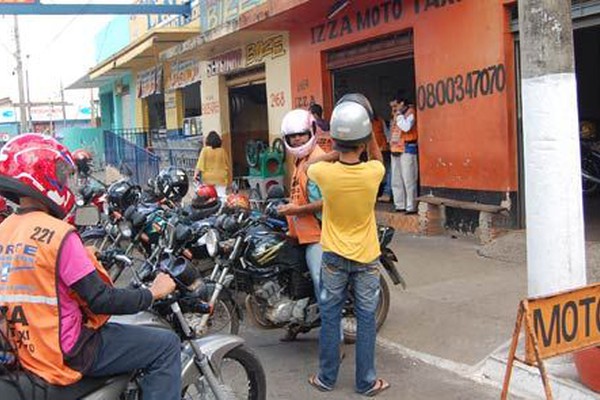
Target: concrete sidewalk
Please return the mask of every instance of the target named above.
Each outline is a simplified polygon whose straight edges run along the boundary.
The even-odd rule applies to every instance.
[[[380,333],[378,342],[382,346],[419,359],[429,364],[498,386],[504,374],[508,342],[512,337],[519,301],[527,296],[527,278],[524,234],[518,232],[482,248],[475,238],[445,236],[421,237],[398,233],[395,238],[392,247],[399,259],[397,266],[407,282],[407,290],[392,286],[392,300],[388,318]],[[563,358],[558,360],[548,360],[548,370],[554,374],[553,381],[557,398],[591,399],[597,396],[577,382],[573,364]],[[521,396],[534,398],[543,393],[540,379],[532,369],[519,368],[511,382],[511,391]],[[594,262],[597,256],[590,254],[587,258]]]

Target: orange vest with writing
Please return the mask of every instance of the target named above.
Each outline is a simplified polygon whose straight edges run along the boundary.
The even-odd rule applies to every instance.
[[[406,115],[414,115],[415,120],[412,127],[409,131],[405,132],[400,129],[397,124],[394,118],[390,123],[391,125],[390,130],[390,148],[392,153],[400,153],[404,152],[405,144],[411,142],[416,142],[418,138],[418,134],[416,120],[416,116],[414,112],[410,112]]]
[[[304,214],[302,215],[286,216],[288,223],[290,236],[297,238],[300,244],[308,244],[320,242],[321,228],[321,224],[314,214]],[[325,153],[319,146],[315,146],[310,155],[297,161],[292,178],[290,199],[291,203],[301,206],[309,203],[308,190],[308,177],[305,170],[305,164],[310,160]]]
[[[317,143],[320,148],[326,153],[328,153],[332,151],[333,147],[333,142],[330,135],[330,133],[331,132],[322,130],[317,124],[316,127],[316,132],[315,134]]]
[[[68,367],[65,363],[60,338],[60,307],[58,295],[58,259],[61,246],[66,236],[73,230],[72,226],[41,211],[21,215],[15,214],[8,217],[0,226],[0,252],[6,260],[0,269],[0,305],[5,306],[11,333],[10,339],[17,350],[18,357],[22,366],[50,383],[57,385],[69,385],[81,379],[81,373]],[[108,316],[93,315],[82,300],[75,296],[84,314],[85,325],[92,329],[98,329],[108,320]],[[105,281],[110,282],[107,273],[92,255],[92,259],[101,276]]]

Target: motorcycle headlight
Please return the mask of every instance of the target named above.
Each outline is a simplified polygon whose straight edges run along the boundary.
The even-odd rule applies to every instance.
[[[210,257],[214,257],[216,256],[218,252],[219,242],[219,237],[218,232],[214,229],[210,229],[205,235],[205,241],[207,252]]]
[[[132,230],[131,225],[128,221],[121,221],[119,224],[119,230],[123,236],[123,237],[127,239],[131,238],[132,234]]]
[[[81,207],[82,205],[83,207],[84,203],[83,199],[79,198],[76,201],[76,205]]]

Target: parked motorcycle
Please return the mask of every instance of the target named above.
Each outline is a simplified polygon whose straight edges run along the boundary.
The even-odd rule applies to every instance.
[[[168,272],[177,284],[178,291],[153,305],[152,311],[142,312],[134,315],[113,317],[110,321],[115,322],[175,330],[182,340],[182,399],[238,399],[261,400],[266,399],[266,384],[265,373],[259,360],[240,337],[225,335],[216,335],[200,338],[184,314],[184,310],[196,302],[190,302],[190,297],[196,296],[201,282],[191,276],[188,269],[178,264],[166,264],[163,272]],[[138,384],[139,371],[121,375],[102,378],[85,378],[76,384],[66,387],[52,386],[23,371],[6,371],[0,378],[0,392],[4,400],[68,400],[72,399],[95,400],[141,399],[143,395]],[[115,256],[118,262],[131,265],[131,261],[125,256]],[[239,377],[241,369],[243,377]],[[196,312],[204,311],[197,308]]]
[[[592,195],[600,191],[600,152],[594,149],[588,141],[583,140],[580,142],[581,156],[582,190],[584,195]]]
[[[265,329],[288,328],[295,334],[308,331],[320,325],[320,316],[311,277],[305,261],[304,247],[285,234],[285,229],[280,219],[262,216],[249,216],[244,213],[221,217],[217,224],[206,233],[206,244],[208,253],[216,259],[215,267],[207,281],[216,283],[216,289],[213,293],[209,303],[216,302],[223,288],[229,288],[246,294],[245,304],[248,314],[258,326]],[[394,285],[400,284],[405,288],[405,283],[395,266],[396,256],[388,246],[394,234],[394,229],[386,226],[379,226],[379,240],[382,251],[380,259],[382,267]],[[352,344],[356,339],[356,325],[352,295],[344,307],[342,320],[345,341]],[[380,301],[376,311],[376,325],[377,331],[383,324],[388,314],[390,302],[390,291],[386,280],[382,275]],[[207,322],[207,317],[203,316],[201,323]]]

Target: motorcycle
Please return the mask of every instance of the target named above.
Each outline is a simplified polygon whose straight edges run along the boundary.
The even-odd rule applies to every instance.
[[[581,163],[582,185],[582,190],[584,195],[592,195],[600,191],[600,152],[592,148],[591,144],[587,141],[581,141]]]
[[[175,330],[182,340],[181,358],[182,362],[182,399],[200,399],[211,398],[227,400],[241,398],[252,400],[262,400],[266,398],[266,384],[265,373],[259,360],[240,337],[228,335],[215,335],[199,338],[194,328],[184,314],[184,310],[194,303],[188,300],[197,295],[199,281],[191,276],[189,270],[179,264],[170,264],[162,271],[169,273],[176,283],[178,291],[153,305],[152,311],[142,312],[134,315],[112,317],[110,321],[114,322]],[[61,387],[50,385],[23,371],[8,371],[0,375],[0,391],[4,400],[68,400],[72,399],[99,400],[141,399],[143,394],[138,384],[139,371],[121,375],[102,378],[85,378],[73,385],[66,387]],[[230,378],[228,366],[233,363],[240,365],[245,374],[245,381],[234,387],[231,383],[237,383],[239,367],[234,369]],[[115,261],[131,265],[131,260],[124,256],[118,254]],[[137,281],[138,285],[142,286],[143,282]]]
[[[265,329],[286,328],[294,335],[307,332],[320,325],[320,316],[311,276],[305,261],[304,248],[293,239],[286,235],[283,221],[267,216],[255,217],[242,214],[224,217],[206,233],[206,245],[208,253],[216,259],[215,267],[207,281],[216,283],[216,289],[212,294],[209,305],[218,300],[222,288],[228,288],[246,294],[245,307],[250,318],[260,327]],[[395,265],[397,258],[389,246],[394,234],[394,228],[386,226],[379,226],[378,231],[381,250],[380,264],[394,285],[400,284],[404,289],[406,285]],[[352,295],[344,306],[342,321],[345,341],[352,344],[356,339],[356,325]],[[379,304],[376,310],[376,328],[378,331],[387,318],[390,302],[390,290],[385,278],[381,276],[381,295]],[[207,317],[203,316],[201,323],[207,322]]]

